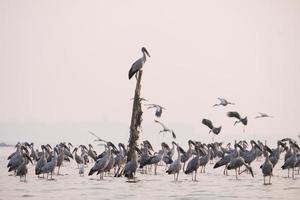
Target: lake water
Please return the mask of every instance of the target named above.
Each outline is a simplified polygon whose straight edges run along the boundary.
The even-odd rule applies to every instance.
[[[125,178],[104,177],[104,180],[99,181],[99,176],[87,176],[89,170],[93,164],[91,164],[86,168],[84,177],[79,176],[76,163],[73,161],[64,164],[60,171],[63,175],[53,176],[55,180],[49,180],[38,178],[34,174],[34,166],[28,165],[29,171],[27,178],[27,182],[20,182],[19,177],[16,177],[7,172],[7,156],[15,150],[11,147],[0,147],[0,200],[19,199],[85,199],[184,199],[267,199],[300,199],[300,175],[296,175],[296,179],[287,178],[287,170],[281,170],[282,160],[276,165],[272,179],[272,185],[263,185],[263,179],[259,165],[264,161],[255,161],[252,163],[254,174],[254,178],[245,173],[239,176],[240,180],[235,180],[235,171],[229,171],[229,176],[223,175],[223,168],[213,169],[213,164],[208,164],[206,170],[205,174],[198,172],[197,176],[198,182],[191,181],[191,176],[180,173],[178,182],[173,182],[173,175],[168,175],[164,173],[165,166],[158,167],[158,175],[136,173],[139,180],[137,183],[128,183]]]

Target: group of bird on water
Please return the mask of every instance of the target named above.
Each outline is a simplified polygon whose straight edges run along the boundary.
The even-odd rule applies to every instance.
[[[106,176],[120,177],[124,176],[131,180],[135,180],[136,172],[147,173],[151,173],[157,175],[157,166],[165,166],[165,173],[174,175],[174,179],[176,182],[181,171],[192,176],[192,180],[196,181],[198,171],[205,173],[207,164],[214,164],[213,168],[224,167],[224,175],[228,176],[228,170],[235,170],[236,180],[240,174],[246,172],[254,177],[254,173],[251,164],[256,160],[261,160],[262,156],[266,159],[260,166],[265,184],[271,184],[274,168],[280,160],[281,155],[285,152],[282,169],[288,169],[288,177],[290,177],[290,170],[292,170],[292,178],[295,178],[295,170],[299,175],[300,163],[300,148],[296,141],[290,138],[285,138],[277,141],[277,146],[272,148],[260,141],[251,140],[249,143],[245,140],[235,141],[233,146],[229,143],[225,145],[223,143],[215,142],[206,144],[199,141],[188,140],[188,149],[184,150],[184,148],[174,141],[170,145],[162,141],[161,148],[155,151],[148,140],[143,141],[139,146],[135,146],[133,155],[130,161],[127,162],[128,148],[124,143],[119,143],[117,148],[112,142],[103,140],[97,137],[96,140],[103,143],[105,147],[104,151],[100,153],[96,152],[90,143],[87,148],[84,144],[74,148],[71,143],[62,142],[54,146],[48,144],[42,145],[40,150],[35,148],[34,143],[17,143],[15,147],[16,149],[8,158],[8,171],[26,181],[26,176],[28,172],[28,163],[34,165],[35,173],[39,178],[53,179],[53,175],[59,175],[61,171],[62,166],[66,167],[70,166],[69,162],[76,162],[80,176],[84,176],[85,170],[90,164],[94,165],[89,169],[88,175],[98,174],[101,181]],[[265,177],[269,177],[268,183],[265,181]]]
[[[174,141],[170,145],[163,141],[160,148],[155,150],[149,141],[145,140],[139,145],[132,146],[133,152],[128,160],[129,151],[129,147],[123,143],[114,144],[110,141],[104,140],[99,137],[94,133],[90,132],[96,139],[96,141],[102,143],[105,148],[101,153],[96,152],[91,144],[87,146],[82,144],[75,147],[69,142],[60,142],[59,144],[52,146],[48,144],[41,145],[40,149],[35,148],[34,143],[20,142],[15,145],[16,150],[12,154],[8,156],[8,171],[26,181],[26,176],[28,172],[28,163],[34,165],[36,175],[40,178],[53,179],[53,175],[60,174],[61,167],[67,167],[69,162],[76,162],[80,176],[84,176],[86,168],[92,164],[93,166],[89,168],[88,177],[97,174],[101,181],[106,176],[120,177],[124,176],[131,180],[135,180],[137,171],[144,173],[151,171],[157,176],[157,166],[165,166],[165,173],[174,175],[174,181],[177,181],[181,171],[192,176],[192,180],[196,182],[198,170],[202,173],[205,173],[207,164],[214,164],[213,168],[224,167],[223,175],[228,176],[228,170],[234,170],[236,179],[243,173],[247,173],[254,177],[254,173],[251,165],[255,160],[259,160],[264,157],[265,159],[260,166],[265,184],[271,184],[271,177],[273,176],[274,168],[280,160],[281,153],[285,152],[282,169],[288,169],[288,178],[290,175],[290,170],[292,170],[292,178],[295,178],[295,170],[299,175],[300,163],[300,149],[296,141],[291,138],[284,138],[277,141],[277,145],[272,148],[265,143],[259,141],[252,140],[248,142],[244,140],[234,141],[233,145],[220,142],[205,143],[197,140],[187,140],[188,149],[184,150],[184,148],[175,141],[177,137],[173,129],[168,128],[165,124],[155,119],[153,120],[163,128],[158,133],[170,133]],[[151,57],[145,46],[142,49],[143,56],[135,62],[130,69],[128,75],[129,79],[137,75],[142,68],[146,61],[146,56]],[[236,118],[234,125],[241,122],[245,127],[248,123],[248,116],[242,117],[237,111],[228,111],[227,116],[231,118]],[[203,118],[202,123],[209,128],[209,132],[217,135],[221,132],[222,126],[215,127],[210,119]],[[157,104],[143,104],[149,109],[155,109],[155,117],[160,118],[165,107]],[[212,107],[232,105],[236,104],[223,98],[218,98],[220,102]],[[260,113],[255,118],[262,118],[273,117],[264,113]],[[139,102],[148,100],[140,98]],[[264,180],[269,177],[269,181]]]

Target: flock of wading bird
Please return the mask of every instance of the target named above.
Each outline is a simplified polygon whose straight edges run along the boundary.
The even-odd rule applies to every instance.
[[[188,140],[188,149],[184,150],[179,144],[174,141],[169,145],[162,141],[160,150],[155,151],[148,140],[143,141],[140,146],[136,145],[131,159],[127,161],[128,150],[128,146],[122,143],[117,144],[118,148],[111,142],[102,139],[92,132],[89,133],[98,138],[94,141],[102,142],[106,149],[99,155],[90,143],[87,148],[84,144],[74,148],[71,143],[62,142],[52,147],[50,144],[41,145],[41,149],[35,149],[34,143],[25,142],[16,144],[16,151],[11,154],[8,158],[8,171],[13,173],[25,182],[28,171],[27,165],[30,163],[35,165],[35,174],[40,178],[44,178],[46,173],[48,179],[52,180],[57,167],[57,176],[63,164],[74,159],[78,166],[79,175],[84,176],[84,169],[90,163],[94,164],[89,171],[88,175],[90,176],[96,173],[101,181],[106,176],[120,177],[124,176],[131,180],[135,180],[136,173],[139,167],[142,173],[146,173],[154,168],[154,174],[157,175],[157,165],[166,165],[166,173],[174,175],[174,180],[177,181],[181,170],[186,174],[192,174],[192,180],[196,181],[198,169],[201,168],[199,173],[205,173],[206,164],[215,162],[213,169],[224,166],[224,175],[228,175],[228,170],[235,170],[236,180],[240,174],[246,172],[254,177],[253,171],[251,165],[252,162],[264,156],[265,160],[260,167],[264,180],[264,184],[270,184],[274,168],[280,159],[280,155],[285,151],[284,162],[281,169],[288,169],[288,177],[290,177],[290,170],[292,170],[292,178],[295,178],[295,171],[300,169],[300,149],[296,141],[290,138],[285,138],[277,141],[277,147],[271,148],[260,141],[251,140],[249,143],[244,140],[234,142],[233,149],[229,142],[225,147],[223,143],[213,142],[208,144],[197,141]],[[132,66],[129,72],[129,79],[138,73],[142,68],[146,61],[146,55],[151,57],[145,47],[142,48],[143,57],[137,60]],[[248,122],[247,117],[243,117],[237,112],[227,112],[228,117],[236,118],[234,125],[241,123],[246,126]],[[217,135],[221,132],[222,126],[215,127],[211,121],[203,118],[202,123],[208,127],[210,132]],[[156,104],[143,104],[149,109],[155,108],[155,117],[160,118],[165,107]],[[158,133],[170,133],[175,140],[176,138],[175,132],[167,127],[161,122],[155,119],[154,121],[162,126],[162,130]],[[212,107],[221,106],[234,105],[234,103],[230,102],[223,98],[218,98],[220,102]],[[264,113],[260,113],[254,119],[272,117]],[[139,101],[147,101],[146,99],[140,98]],[[269,177],[268,183],[266,182],[265,177]],[[173,156],[177,150],[177,157]]]

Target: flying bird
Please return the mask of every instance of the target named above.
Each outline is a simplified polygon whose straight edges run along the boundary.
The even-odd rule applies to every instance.
[[[141,52],[142,50],[143,56],[144,57],[142,57],[136,61],[134,62],[129,71],[128,75],[129,79],[131,79],[133,75],[137,74],[137,72],[141,70],[146,61],[146,54],[149,58],[150,56],[148,52],[145,47],[142,47]]]
[[[160,117],[161,117],[163,109],[164,110],[165,110],[167,109],[157,104],[145,104],[145,106],[149,106],[146,108],[149,109],[155,108],[156,109],[155,114],[155,116],[159,118]]]
[[[174,131],[166,127],[164,124],[157,120],[155,120],[153,121],[161,125],[163,129],[159,131],[159,133],[164,132],[170,132],[171,133],[173,138],[176,139],[176,135],[175,135]]]
[[[220,100],[220,103],[218,104],[214,104],[213,107],[218,106],[226,106],[230,104],[233,105],[235,105],[235,103],[227,101],[226,99],[218,97],[218,100]]]
[[[237,119],[239,120],[235,121],[234,125],[236,125],[236,124],[241,122],[244,126],[246,126],[248,122],[247,117],[247,116],[243,118],[242,118],[238,112],[228,112],[227,115],[228,117],[232,118],[232,117]],[[245,132],[245,129],[243,129],[243,132]]]
[[[205,126],[209,127],[210,130],[209,133],[212,132],[217,135],[219,134],[222,128],[222,126],[218,127],[214,127],[211,121],[207,119],[204,118],[202,121],[202,124],[207,125]]]
[[[261,118],[269,118],[267,117],[272,118],[274,117],[272,116],[271,116],[265,113],[257,112],[260,114],[254,118],[256,119]]]

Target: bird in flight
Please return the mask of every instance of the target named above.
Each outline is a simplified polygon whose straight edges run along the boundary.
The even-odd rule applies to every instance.
[[[210,130],[209,133],[212,132],[217,135],[219,134],[222,128],[222,126],[218,127],[214,127],[211,121],[207,119],[204,118],[202,121],[202,124],[207,125],[205,126],[209,127]]]
[[[133,63],[129,71],[128,76],[130,80],[134,74],[135,75],[137,76],[137,72],[141,70],[146,61],[146,54],[149,58],[150,56],[148,52],[145,47],[142,47],[141,52],[142,50],[143,55],[144,56],[138,59],[138,60]]]
[[[226,106],[230,104],[233,105],[235,105],[235,103],[227,101],[225,98],[222,98],[218,97],[218,100],[220,100],[220,103],[212,105],[214,106],[212,107],[221,106]]]
[[[247,116],[243,118],[242,118],[238,112],[228,112],[227,115],[228,117],[232,118],[232,117],[237,119],[239,120],[235,121],[234,125],[236,125],[236,124],[241,122],[244,126],[243,132],[245,132],[245,127],[247,124],[248,123]]]
[[[259,115],[255,117],[255,119],[262,118],[273,118],[273,116],[267,115],[269,114],[259,112]]]
[[[173,138],[176,139],[176,135],[175,135],[174,131],[168,128],[161,122],[157,120],[155,120],[153,121],[161,125],[163,129],[158,132],[161,133],[167,132],[171,133]]]
[[[167,109],[157,104],[145,104],[145,106],[149,106],[146,108],[149,109],[155,108],[156,109],[155,114],[155,116],[159,118],[160,117],[161,117],[163,109],[164,110],[165,110]]]

